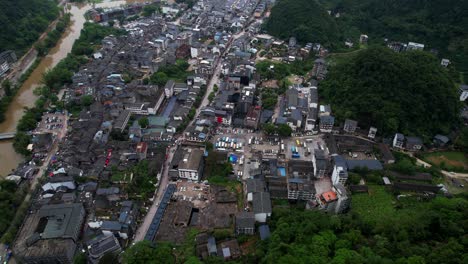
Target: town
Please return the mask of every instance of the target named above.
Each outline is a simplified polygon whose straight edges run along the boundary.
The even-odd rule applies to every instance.
[[[214,256],[224,260],[238,260],[252,250],[245,241],[268,240],[271,235],[270,219],[275,208],[290,206],[303,210],[320,211],[328,215],[349,213],[354,195],[375,194],[369,184],[398,197],[413,196],[420,200],[430,200],[437,196],[449,197],[465,189],[466,175],[444,167],[436,171],[437,164],[430,162],[420,154],[423,150],[444,151],[454,143],[453,135],[439,134],[430,136],[397,134],[383,135],[376,126],[363,126],[357,120],[336,118],[332,104],[321,99],[321,82],[327,79],[329,50],[320,43],[300,44],[294,36],[285,41],[265,33],[262,27],[276,1],[268,0],[201,0],[191,3],[139,3],[113,8],[93,8],[85,14],[92,24],[118,29],[119,34],[106,35],[66,84],[60,99],[68,109],[50,108],[38,123],[27,148],[32,158],[5,178],[31,189],[27,210],[8,251],[8,258],[13,258],[19,263],[73,263],[77,255],[83,256],[88,263],[98,263],[111,254],[123,254],[133,246],[144,240],[156,245],[163,242],[181,246],[189,242],[198,260],[205,260]],[[412,42],[407,44],[388,40],[386,46],[396,52],[424,49],[424,45]],[[358,43],[346,42],[346,46],[366,45],[369,37],[362,33]],[[460,102],[468,98],[468,87],[460,86]],[[443,58],[439,67],[447,67],[451,61]],[[467,109],[461,113],[467,123]]]

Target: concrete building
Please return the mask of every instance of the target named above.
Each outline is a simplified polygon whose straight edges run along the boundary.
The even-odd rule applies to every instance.
[[[335,213],[343,213],[347,211],[351,202],[351,196],[346,189],[341,183],[338,183],[333,186],[334,193],[335,191],[337,198],[336,204],[334,209]]]
[[[270,195],[268,192],[259,192],[253,194],[253,211],[255,215],[255,221],[263,223],[266,222],[267,218],[271,216],[272,210]]]
[[[325,176],[327,169],[327,164],[328,164],[327,160],[325,156],[325,152],[324,151],[319,149],[315,149],[314,152],[314,156],[313,154],[312,160],[314,167],[314,174],[315,178],[321,178]]]
[[[253,235],[255,232],[255,216],[253,212],[240,212],[236,214],[236,223],[235,221],[236,229],[236,234],[238,235],[242,234]]]
[[[346,119],[344,124],[344,128],[343,130],[348,133],[354,133],[357,127],[358,122],[354,120],[348,119]]]
[[[78,239],[80,234],[85,215],[85,211],[83,205],[78,203],[70,204],[52,204],[42,206],[38,211],[28,214],[13,246],[13,251],[17,259],[22,263],[73,263],[73,258],[76,252]]]
[[[333,116],[329,115],[323,115],[325,116],[320,116],[320,122],[319,127],[321,132],[328,132],[328,133],[332,131],[334,124],[335,119]]]
[[[192,180],[196,181],[200,180],[203,174],[203,159],[204,151],[200,149],[190,148],[182,148],[183,153],[183,157],[178,164],[178,168],[179,178]]]
[[[405,138],[403,134],[399,133],[396,133],[393,140],[393,146],[394,148],[398,148],[402,149],[404,145]]]
[[[368,135],[369,138],[374,139],[376,135],[377,131],[377,128],[374,127],[370,127]]]
[[[334,161],[334,166],[332,174],[332,182],[333,184],[342,183],[340,184],[345,184],[348,178],[347,165],[346,161],[342,156],[338,155],[333,157]]]

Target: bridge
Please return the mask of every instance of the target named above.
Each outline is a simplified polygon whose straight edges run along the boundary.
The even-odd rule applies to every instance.
[[[0,140],[2,140],[13,139],[16,133],[17,132],[8,132],[6,133],[0,133]]]

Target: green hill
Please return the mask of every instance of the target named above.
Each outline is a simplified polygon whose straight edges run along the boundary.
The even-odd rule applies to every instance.
[[[56,1],[52,0],[0,0],[0,24],[2,25],[2,29],[0,32],[0,52],[6,50],[15,50],[19,56],[30,47],[46,29],[51,21],[55,19],[58,15],[58,9]]]
[[[412,52],[396,53],[384,47],[372,47],[358,53],[349,59],[339,63],[331,68],[326,80],[320,84],[320,94],[324,100],[332,104],[332,108],[338,119],[342,121],[346,118],[350,118],[358,120],[361,127],[375,126],[382,132],[387,135],[397,132],[401,132],[407,135],[417,135],[428,138],[437,133],[447,133],[458,124],[459,105],[456,87],[450,78],[447,70],[439,65],[437,59],[428,53],[422,52]]]
[[[318,42],[328,46],[334,46],[338,44],[339,35],[338,28],[333,18],[329,16],[325,9],[314,0],[279,0],[276,5],[272,8],[271,15],[265,25],[265,29],[272,35],[284,39],[294,36],[300,43],[313,42]]]
[[[351,39],[357,42],[361,33],[368,34],[372,43],[383,43],[384,38],[394,41],[409,42],[417,42],[425,44],[428,49],[436,49],[441,57],[450,58],[460,72],[465,72],[465,81],[468,81],[468,1],[463,0],[324,0],[279,0],[277,4],[273,7],[270,18],[265,25],[265,29],[274,36],[285,39],[291,36],[295,36],[303,43],[317,41],[334,50],[343,46],[343,40]],[[328,15],[327,10],[331,11],[332,16]],[[340,17],[335,17],[338,13]]]

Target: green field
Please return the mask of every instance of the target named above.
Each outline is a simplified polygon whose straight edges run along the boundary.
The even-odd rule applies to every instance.
[[[360,215],[365,222],[371,222],[376,223],[380,219],[384,219],[391,216],[395,214],[394,204],[395,204],[394,200],[393,195],[389,193],[385,190],[384,186],[369,185],[369,194],[365,193],[354,194],[352,197],[351,210],[356,213]]]
[[[364,223],[373,224],[378,224],[393,219],[397,219],[400,223],[405,222],[411,222],[413,218],[417,217],[421,211],[428,207],[428,203],[419,201],[411,196],[399,199],[394,198],[393,194],[385,190],[385,187],[380,185],[369,185],[369,194],[363,193],[355,194],[352,196],[351,211],[358,214]]]
[[[468,157],[465,153],[461,152],[453,152],[438,152],[428,153],[423,155],[424,160],[442,169],[450,171],[468,171]]]

